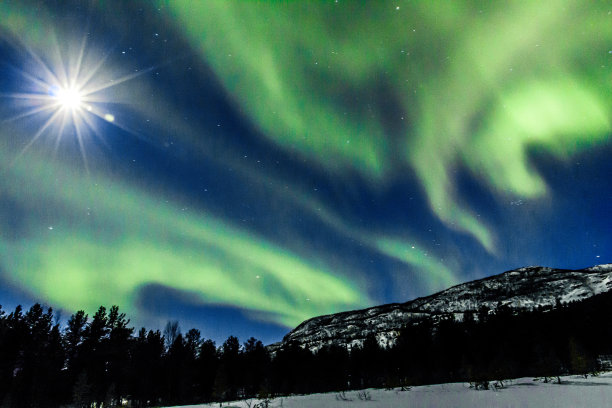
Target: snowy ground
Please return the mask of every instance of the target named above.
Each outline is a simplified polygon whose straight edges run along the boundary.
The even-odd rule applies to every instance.
[[[455,383],[413,387],[409,391],[372,389],[366,390],[371,395],[371,400],[359,400],[358,391],[345,392],[346,401],[339,398],[338,393],[332,393],[285,397],[272,400],[269,406],[276,408],[303,408],[310,407],[333,408],[368,407],[368,408],[407,407],[471,408],[476,407],[535,407],[539,408],[560,407],[612,407],[612,372],[608,372],[596,377],[585,378],[576,376],[563,376],[561,385],[535,381],[531,378],[522,378],[509,381],[505,389],[480,391],[470,389],[468,383]],[[254,400],[223,403],[223,407],[252,408],[260,401]],[[188,406],[193,408],[220,407],[219,403]]]

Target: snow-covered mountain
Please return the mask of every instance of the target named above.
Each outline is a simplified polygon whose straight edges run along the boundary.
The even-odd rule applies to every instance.
[[[464,311],[478,311],[483,305],[494,311],[499,304],[517,308],[532,308],[538,306],[554,305],[559,300],[563,302],[578,301],[612,289],[612,263],[578,270],[557,269],[537,266],[520,268],[482,279],[460,284],[435,294],[403,303],[386,304],[365,309],[345,312],[312,318],[302,323],[284,337],[282,342],[269,346],[272,352],[292,342],[315,351],[327,344],[336,344],[350,347],[361,344],[369,334],[375,334],[380,345],[392,344],[397,337],[399,329],[408,323],[420,317],[441,315],[447,313],[454,313],[457,319],[461,319]]]

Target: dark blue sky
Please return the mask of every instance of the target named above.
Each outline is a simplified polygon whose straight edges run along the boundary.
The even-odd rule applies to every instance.
[[[184,330],[194,326],[218,342],[231,334],[273,342],[307,317],[391,302],[402,302],[469,280],[528,265],[576,268],[612,262],[611,213],[612,14],[605,6],[560,0],[558,4],[491,5],[487,2],[459,2],[435,6],[405,2],[288,4],[228,2],[149,2],[109,3],[24,1],[0,3],[0,303],[5,309],[40,301],[62,311],[65,317],[74,311],[118,304],[138,326],[162,327],[168,319],[179,319]]]

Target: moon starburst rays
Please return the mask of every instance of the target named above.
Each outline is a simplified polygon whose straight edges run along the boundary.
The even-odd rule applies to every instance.
[[[93,134],[106,145],[100,126],[103,121],[124,128],[115,122],[115,114],[108,111],[107,105],[115,102],[111,93],[104,91],[135,78],[149,71],[145,70],[113,79],[109,73],[102,69],[110,54],[94,59],[86,51],[86,37],[80,44],[78,52],[65,58],[57,44],[46,58],[28,49],[29,61],[27,68],[15,70],[22,80],[22,89],[17,92],[0,94],[1,97],[6,97],[14,99],[20,112],[5,121],[15,121],[29,118],[35,123],[40,120],[39,125],[13,162],[17,161],[35,142],[48,132],[55,145],[55,153],[59,148],[61,142],[72,135],[82,159],[85,167],[89,173],[86,147],[89,140]]]

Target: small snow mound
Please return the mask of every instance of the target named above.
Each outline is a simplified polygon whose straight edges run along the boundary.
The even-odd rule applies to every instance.
[[[520,268],[510,272],[530,273],[535,274],[543,274],[552,272],[555,268],[540,266],[529,266]]]
[[[587,271],[598,272],[612,272],[612,264],[601,264],[603,265],[598,265],[588,268],[584,269]]]
[[[519,268],[514,271],[523,272],[524,272],[536,270],[542,268],[542,266],[532,265],[534,266],[528,266]]]

